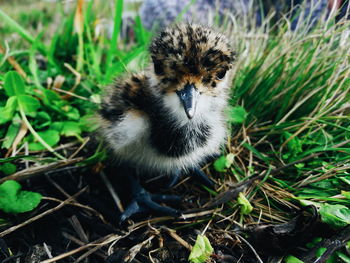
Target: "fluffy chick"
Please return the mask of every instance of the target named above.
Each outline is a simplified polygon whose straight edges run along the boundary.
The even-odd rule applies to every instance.
[[[176,170],[186,170],[197,167],[206,158],[218,153],[226,137],[226,125],[224,109],[227,104],[229,87],[231,86],[233,62],[235,58],[235,54],[230,47],[227,38],[211,29],[199,25],[187,24],[178,24],[163,31],[154,39],[150,47],[150,52],[153,64],[146,72],[139,74],[132,74],[110,86],[103,98],[102,106],[99,112],[100,120],[100,131],[103,137],[114,153],[118,160],[129,163],[138,169],[161,174],[170,174]]]

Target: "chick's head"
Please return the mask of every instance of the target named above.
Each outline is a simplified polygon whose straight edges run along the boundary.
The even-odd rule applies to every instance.
[[[154,75],[158,86],[163,94],[168,95],[172,95],[176,94],[188,118],[190,119],[195,115],[197,102],[203,97],[216,97],[226,92],[230,83],[233,63],[235,59],[235,53],[231,48],[226,37],[218,33],[213,30],[200,25],[188,24],[179,24],[174,26],[164,29],[153,41],[150,47],[150,51],[153,63]]]

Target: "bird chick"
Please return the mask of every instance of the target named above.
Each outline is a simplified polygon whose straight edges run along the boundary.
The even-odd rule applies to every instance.
[[[143,73],[130,75],[110,86],[105,95],[99,112],[100,120],[100,132],[118,160],[129,164],[141,173],[145,172],[162,175],[170,175],[181,172],[196,171],[205,159],[218,153],[226,138],[226,120],[224,111],[228,100],[228,93],[232,78],[232,69],[235,53],[230,47],[227,39],[222,35],[208,28],[193,24],[179,24],[162,30],[150,45],[150,53],[152,60],[152,66]]]

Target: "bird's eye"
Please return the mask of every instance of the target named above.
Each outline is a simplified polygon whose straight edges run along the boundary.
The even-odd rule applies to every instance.
[[[226,75],[226,71],[222,71],[218,72],[216,77],[218,80],[222,80],[225,76]]]

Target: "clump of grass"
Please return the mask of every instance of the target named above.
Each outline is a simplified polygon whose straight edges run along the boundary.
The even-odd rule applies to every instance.
[[[265,221],[284,221],[285,211],[301,204],[311,204],[307,200],[318,207],[327,204],[334,208],[331,214],[340,214],[339,209],[349,212],[349,200],[345,196],[349,189],[350,135],[350,103],[350,72],[349,53],[350,43],[346,40],[350,23],[347,20],[335,25],[330,17],[327,21],[320,22],[312,28],[306,24],[301,24],[294,32],[290,28],[289,20],[282,20],[269,29],[267,25],[260,28],[239,26],[229,29],[232,41],[238,48],[237,68],[232,91],[232,106],[241,105],[248,113],[243,126],[234,125],[227,152],[234,157],[223,180],[228,182],[233,177],[239,180],[254,173],[265,174],[266,181],[257,188],[248,190],[247,194],[255,207],[254,211],[242,220],[237,214],[236,219],[246,223],[255,223],[257,219]],[[336,208],[339,203],[347,206]],[[270,174],[276,168],[278,173]],[[333,222],[332,226],[336,227],[337,222]]]
[[[1,105],[1,135],[7,139],[2,144],[2,148],[8,150],[5,156],[9,156],[12,152],[16,153],[18,147],[25,147],[30,151],[47,150],[54,152],[51,148],[75,138],[82,142],[83,132],[91,132],[92,128],[88,124],[90,115],[96,110],[101,86],[108,84],[117,76],[126,70],[128,64],[141,56],[141,66],[145,63],[142,55],[147,49],[148,35],[140,23],[135,25],[135,30],[138,34],[137,42],[132,46],[120,39],[121,11],[123,1],[117,1],[114,23],[114,32],[112,38],[108,38],[108,29],[99,24],[100,32],[96,34],[94,25],[96,17],[94,11],[100,7],[92,1],[84,5],[84,1],[79,1],[75,9],[71,10],[67,15],[62,11],[61,16],[66,16],[63,23],[59,24],[56,34],[50,39],[42,39],[34,36],[28,31],[5,13],[0,10],[0,15],[3,19],[3,23],[15,33],[19,34],[27,43],[22,46],[26,49],[18,53],[11,50],[11,46],[6,42],[1,43],[1,69],[2,88],[0,91]],[[5,74],[14,68],[27,80],[25,92],[41,103],[27,118],[33,129],[14,144],[15,139],[21,128],[22,121],[27,122],[13,104],[11,95],[2,87],[6,87]],[[58,10],[64,10],[61,6]],[[27,129],[28,125],[23,126]]]
[[[349,22],[343,21],[335,25],[331,17],[314,25],[300,24],[294,32],[290,28],[290,21],[284,19],[272,25],[268,16],[261,27],[256,27],[251,20],[231,21],[227,18],[221,28],[229,37],[238,54],[235,77],[232,88],[230,128],[232,132],[225,152],[213,166],[220,184],[219,192],[224,192],[230,184],[244,179],[253,174],[265,174],[264,178],[260,184],[251,187],[241,196],[240,203],[249,209],[238,209],[237,204],[229,203],[217,213],[225,217],[228,225],[238,222],[244,224],[260,222],[284,222],[290,218],[290,209],[297,209],[309,201],[318,206],[327,205],[333,206],[331,214],[339,212],[341,203],[349,211],[350,109],[350,67],[349,56],[350,42],[345,40],[348,34]],[[30,166],[58,162],[59,158],[69,160],[75,157],[80,146],[84,146],[94,128],[89,124],[89,117],[97,108],[102,87],[127,70],[137,71],[148,64],[147,48],[151,34],[142,27],[140,18],[136,17],[134,27],[135,37],[122,39],[120,35],[123,1],[116,1],[111,38],[99,20],[98,10],[105,10],[99,2],[91,1],[84,3],[79,0],[77,6],[66,13],[59,3],[61,22],[52,38],[45,38],[45,31],[37,37],[0,10],[0,15],[12,31],[28,42],[19,50],[12,50],[12,43],[0,42],[0,133],[2,154],[1,163],[7,163],[8,169],[0,169],[7,176]],[[22,88],[24,94],[14,94],[8,91],[5,75],[12,70],[16,70],[26,82]],[[27,112],[15,103],[20,95],[30,97],[32,110]],[[90,154],[89,164],[101,161],[101,148]],[[24,155],[42,157],[29,163],[27,158],[9,158]],[[337,222],[350,222],[349,218],[340,218]],[[212,216],[213,225],[222,219]],[[73,150],[65,145],[77,145]]]
[[[243,105],[249,114],[243,127],[246,131],[245,140],[257,151],[252,154],[264,161],[265,165],[277,167],[301,160],[309,155],[316,155],[310,161],[299,163],[282,178],[286,180],[291,179],[294,185],[300,185],[299,181],[303,181],[302,185],[308,185],[307,176],[321,169],[325,174],[336,167],[344,167],[343,171],[334,178],[348,175],[345,171],[349,160],[350,147],[349,140],[349,113],[350,83],[349,78],[350,68],[348,51],[350,47],[349,42],[345,40],[348,30],[349,22],[335,25],[330,18],[328,21],[320,23],[311,30],[307,25],[301,26],[295,31],[289,30],[287,22],[282,20],[270,31],[266,32],[259,29],[246,30],[238,29],[232,35],[235,42],[240,43],[241,55],[237,64],[237,72],[234,82],[232,102]],[[236,129],[236,136],[243,130]],[[325,178],[320,176],[319,181]]]

